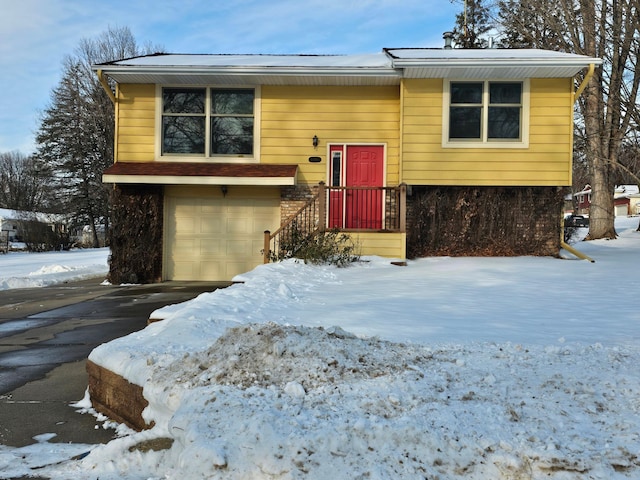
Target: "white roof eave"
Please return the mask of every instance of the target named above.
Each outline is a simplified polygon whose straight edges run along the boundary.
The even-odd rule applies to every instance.
[[[571,77],[591,64],[602,64],[600,59],[577,55],[530,52],[516,56],[498,56],[494,50],[487,53],[475,51],[462,52],[464,57],[443,57],[445,51],[436,51],[432,57],[395,57],[383,62],[377,56],[375,62],[359,62],[355,58],[353,64],[331,64],[344,59],[330,57],[325,64],[273,64],[269,65],[241,64],[199,64],[200,57],[179,56],[174,64],[169,63],[171,56],[163,57],[153,64],[133,64],[129,63],[94,65],[92,70],[101,71],[119,83],[165,83],[174,79],[180,83],[187,83],[191,78],[199,84],[208,80],[228,82],[238,81],[254,83],[331,84],[339,83],[368,84],[398,84],[401,78],[450,78],[454,76],[490,78],[495,72],[500,78],[530,76],[548,76]],[[210,59],[204,56],[204,60],[219,61],[218,57]],[[144,58],[145,61],[155,61],[155,58]],[[291,62],[297,60],[293,57],[285,60]],[[228,61],[237,61],[223,57]]]
[[[573,67],[584,68],[592,63],[597,64],[601,64],[602,60],[597,58],[579,57],[574,59],[565,57],[561,59],[551,60],[547,58],[544,59],[526,58],[517,59],[513,58],[480,58],[475,59],[463,58],[431,59],[408,58],[404,59],[394,59],[393,64],[395,67],[402,68],[414,67],[423,68],[466,68],[482,67],[487,68],[493,67],[498,68],[518,68],[523,66],[555,68],[560,67]]]
[[[215,83],[222,82],[228,84],[235,81],[244,84],[302,84],[333,84],[340,83],[342,78],[346,82],[356,84],[381,84],[386,85],[399,84],[402,76],[400,71],[390,68],[315,68],[311,67],[289,68],[221,67],[209,68],[203,67],[167,66],[155,67],[137,66],[99,66],[92,69],[101,71],[118,83],[175,83],[186,84],[192,82],[198,84],[209,81]]]

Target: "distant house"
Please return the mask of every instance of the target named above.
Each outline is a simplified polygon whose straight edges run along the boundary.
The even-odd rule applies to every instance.
[[[592,191],[591,187],[588,183],[580,192],[573,194],[575,200],[574,202],[576,210],[575,214],[584,215],[588,215],[590,210],[591,198]]]
[[[16,236],[18,235],[20,219],[20,212],[7,209],[0,209],[0,243],[12,242],[16,241]]]
[[[615,188],[614,195],[614,206],[615,216],[623,216],[640,215],[640,190],[638,185],[620,185]]]
[[[614,203],[614,214],[616,217],[621,216],[640,215],[640,193],[638,185],[620,185],[615,187],[613,195]],[[573,194],[577,214],[584,215],[588,215],[590,212],[592,189],[588,183],[580,192]]]
[[[19,211],[8,209],[0,209],[0,250],[5,251],[12,249],[25,248],[25,243],[29,243],[33,241],[40,242],[39,237],[43,231],[48,236],[49,232],[55,235],[61,235],[67,233],[67,225],[65,217],[61,215],[32,212]]]
[[[560,222],[564,190],[572,184],[573,107],[585,84],[575,79],[589,76],[601,59],[544,50],[477,50],[410,48],[388,49],[370,55],[197,55],[155,54],[92,66],[115,104],[116,123],[115,164],[104,172],[103,181],[114,185],[111,271],[112,281],[228,280],[270,258],[268,254],[288,247],[286,232],[293,228],[312,232],[335,228],[352,234],[364,253],[400,258],[434,255],[557,255],[560,248]]]

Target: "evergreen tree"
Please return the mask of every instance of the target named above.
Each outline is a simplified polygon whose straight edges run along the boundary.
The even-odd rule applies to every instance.
[[[460,14],[456,15],[456,25],[454,29],[454,41],[457,48],[473,49],[488,48],[488,39],[481,37],[492,29],[490,22],[490,9],[483,4],[482,0],[465,0],[463,10]]]

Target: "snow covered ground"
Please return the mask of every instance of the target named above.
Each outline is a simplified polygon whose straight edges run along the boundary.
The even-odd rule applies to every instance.
[[[34,445],[20,449],[0,448],[0,477],[35,474],[57,479],[346,479],[627,479],[640,477],[640,276],[640,235],[637,217],[616,222],[621,237],[614,241],[581,242],[575,246],[597,262],[528,257],[510,258],[425,258],[399,268],[377,257],[345,269],[309,266],[292,261],[262,266],[237,278],[243,283],[156,311],[151,317],[165,319],[143,330],[96,348],[89,358],[141,385],[150,404],[144,418],[157,424],[152,430],[136,433],[120,428],[121,437],[104,446],[60,445],[43,432]],[[63,461],[91,449],[83,459]],[[86,398],[75,407],[91,410]],[[59,461],[63,463],[35,470],[30,468]]]
[[[0,290],[41,287],[67,281],[72,281],[104,275],[108,272],[107,258],[109,254],[109,248],[101,248],[99,249],[75,249],[70,251],[37,253],[15,252],[10,252],[6,254],[0,254]]]

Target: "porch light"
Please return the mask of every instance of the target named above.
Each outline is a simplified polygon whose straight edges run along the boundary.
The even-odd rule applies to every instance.
[[[225,185],[221,185],[221,192],[224,198],[226,195],[228,191],[228,187]]]
[[[314,148],[317,148],[318,146],[319,139],[318,139],[317,135],[314,135],[313,140],[312,138],[312,143]]]

